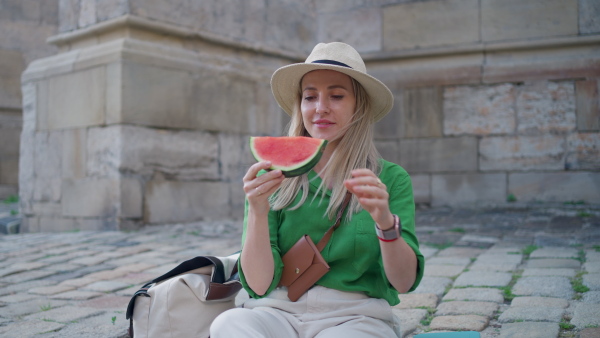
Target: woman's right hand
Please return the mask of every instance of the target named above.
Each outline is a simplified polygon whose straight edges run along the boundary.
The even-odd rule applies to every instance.
[[[267,161],[261,161],[251,166],[247,172],[243,179],[243,187],[250,207],[254,209],[255,212],[268,212],[269,208],[268,198],[272,195],[281,184],[285,177],[280,170],[273,170],[261,175],[262,176],[256,177],[261,170],[266,170],[271,167],[271,163]]]

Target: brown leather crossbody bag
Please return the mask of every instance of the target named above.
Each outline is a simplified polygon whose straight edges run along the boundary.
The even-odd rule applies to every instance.
[[[288,298],[292,301],[296,301],[323,276],[331,269],[320,253],[329,241],[334,230],[338,228],[341,223],[342,216],[349,203],[351,198],[351,194],[347,193],[342,205],[338,211],[335,223],[330,227],[316,246],[308,235],[302,236],[297,242],[282,258],[284,266],[279,286],[288,287]]]

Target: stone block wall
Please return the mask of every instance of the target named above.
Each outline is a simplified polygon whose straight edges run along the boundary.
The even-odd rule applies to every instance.
[[[19,184],[24,231],[58,231],[76,229],[116,229],[135,228],[147,224],[190,222],[202,219],[241,218],[244,200],[240,180],[252,160],[248,148],[249,135],[280,135],[287,120],[270,94],[269,81],[272,71],[283,65],[303,60],[317,41],[346,41],[363,53],[369,72],[387,84],[395,94],[395,109],[376,126],[377,144],[384,157],[405,167],[412,177],[417,202],[436,205],[471,205],[479,203],[504,203],[511,194],[521,201],[583,201],[600,204],[600,120],[598,90],[600,75],[600,9],[593,0],[425,0],[239,1],[59,0],[59,33],[47,40],[59,49],[56,55],[31,61],[22,77],[23,132],[21,136]]]
[[[18,187],[18,171],[21,126],[22,126],[22,101],[20,79],[21,73],[25,70],[27,63],[35,59],[55,53],[56,48],[45,43],[47,37],[56,34],[58,23],[58,0],[41,1],[37,0],[2,0],[0,4],[0,144],[0,201],[10,196],[17,195]]]
[[[600,69],[600,6],[590,0],[544,0],[516,1],[431,0],[427,1],[389,2],[371,7],[372,12],[381,10],[382,28],[378,37],[379,47],[372,43],[364,46],[371,72],[391,87],[396,95],[395,111],[377,126],[378,144],[384,156],[403,165],[413,176],[416,200],[421,203],[437,205],[505,204],[508,198],[526,202],[543,201],[600,203],[600,103],[598,93]],[[369,5],[365,0],[360,8],[349,8],[351,12],[364,13]]]

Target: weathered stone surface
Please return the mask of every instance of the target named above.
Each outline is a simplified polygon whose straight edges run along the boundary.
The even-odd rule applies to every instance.
[[[583,267],[588,273],[600,273],[600,262],[598,261],[589,261],[585,263]]]
[[[90,69],[52,77],[40,83],[39,101],[44,103],[39,106],[37,117],[38,128],[44,130],[53,130],[67,128],[94,126],[104,124],[105,120],[105,89],[106,85],[105,70],[102,66]]]
[[[75,290],[57,294],[51,296],[49,297],[53,299],[74,300],[88,300],[97,297],[101,296],[104,294],[98,292],[84,291]]]
[[[439,254],[440,257],[447,257],[468,258],[474,258],[480,255],[485,250],[479,248],[459,247],[450,247],[440,251]]]
[[[566,132],[574,130],[576,126],[575,101],[575,87],[573,82],[537,82],[522,87],[516,101],[518,122],[518,126],[517,130],[521,133],[536,133],[559,132]]]
[[[459,205],[476,201],[480,203],[497,203],[505,201],[506,191],[506,175],[502,173],[484,174],[478,174],[473,173],[469,174],[438,174],[432,175],[432,205]]]
[[[571,286],[569,279],[565,277],[522,277],[517,281],[512,290],[513,294],[517,295],[526,296],[558,297],[570,300],[574,293]]]
[[[512,279],[512,275],[508,273],[498,272],[487,272],[473,271],[469,271],[460,275],[455,281],[454,286],[469,286],[492,287],[503,287],[508,285]]]
[[[554,259],[548,258],[541,258],[539,259],[531,259],[527,262],[526,267],[529,268],[572,268],[576,269],[580,268],[581,264],[577,260],[573,259],[562,259],[558,258]]]
[[[129,287],[130,285],[122,282],[114,281],[99,281],[86,285],[83,289],[85,290],[101,292],[110,293]]]
[[[600,133],[577,133],[567,136],[567,148],[568,150],[565,167],[570,169],[589,170],[595,170],[600,168]]]
[[[483,41],[490,41],[537,38],[558,36],[577,35],[578,31],[577,0],[536,0],[525,2],[514,0],[502,1],[484,0],[481,4],[481,32]],[[534,21],[536,24],[527,24]]]
[[[560,308],[546,308],[524,307],[511,307],[502,313],[498,319],[499,323],[504,323],[524,321],[547,321],[556,323],[560,322],[565,311],[564,309]]]
[[[215,179],[219,178],[217,157],[218,141],[215,136],[204,132],[174,131],[160,130],[131,126],[112,126],[104,128],[91,128],[88,132],[88,150],[87,169],[90,176],[101,177],[119,177],[122,171],[131,172],[144,176],[149,176],[156,172],[164,173],[168,177],[188,180],[193,179]]]
[[[510,304],[512,308],[520,307],[533,308],[559,308],[564,309],[569,306],[569,301],[565,299],[558,298],[542,297],[515,297]]]
[[[482,316],[474,315],[462,315],[458,316],[441,316],[433,318],[430,324],[430,330],[440,330],[463,331],[481,331],[487,326],[489,322],[488,318]]]
[[[583,276],[583,284],[593,291],[600,291],[600,273],[590,273],[592,274],[587,274]]]
[[[60,322],[64,323],[74,321],[88,317],[100,313],[97,309],[87,308],[72,306],[64,306],[64,307],[53,309],[35,314],[30,315],[25,317],[25,319],[44,319],[52,321]]]
[[[84,178],[86,175],[86,158],[87,130],[82,128],[75,129],[68,129],[63,131],[62,136],[62,162],[61,166],[63,178]]]
[[[410,333],[414,331],[419,326],[421,321],[427,316],[428,311],[424,309],[401,309],[393,308],[392,310],[394,315],[398,318],[401,324],[402,337],[406,337]]]
[[[537,200],[554,201],[574,201],[583,200],[589,203],[596,203],[600,202],[600,189],[590,189],[590,187],[600,187],[600,174],[596,173],[576,172],[564,173],[515,173],[509,174],[509,191],[514,194],[519,201],[533,201]]]
[[[583,298],[582,301],[586,303],[591,303],[600,304],[600,291],[588,291],[583,294]]]
[[[114,0],[110,1],[99,1],[101,2],[96,1],[96,17],[98,21],[104,21],[108,19],[114,18],[128,13],[129,9],[127,0]]]
[[[470,301],[489,302],[500,303],[504,302],[504,298],[501,291],[495,288],[459,288],[457,289],[452,289],[443,297],[442,301]]]
[[[449,277],[454,277],[460,274],[464,270],[461,266],[456,266],[430,265],[428,263],[425,267],[424,276]]]
[[[578,249],[573,248],[557,247],[542,247],[544,248],[539,248],[534,251],[530,254],[530,258],[565,258],[576,259],[578,256]]]
[[[523,270],[522,276],[560,276],[572,278],[576,275],[575,269],[559,268],[527,268]]]
[[[220,219],[228,217],[230,213],[229,202],[229,194],[226,188],[226,184],[217,182],[193,182],[171,181],[151,181],[146,185],[145,208],[145,221],[149,223],[168,223],[197,220]]]
[[[442,121],[444,120],[442,104],[443,100],[441,87],[418,87],[414,88],[408,88],[403,91],[403,108],[401,114],[401,136],[405,138],[422,137],[442,137]]]
[[[479,40],[479,24],[478,3],[473,0],[445,0],[433,3],[427,2],[416,2],[404,3],[388,6],[383,14],[383,50],[389,50],[418,48],[456,44],[474,42]],[[414,20],[417,16],[420,20]]]
[[[579,338],[595,338],[600,336],[600,328],[596,327],[594,328],[586,328],[580,331],[580,333]]]
[[[417,288],[412,293],[417,293],[434,294],[439,297],[442,297],[445,291],[448,286],[452,285],[452,280],[448,278],[444,277],[424,277]]]
[[[475,135],[487,135],[513,133],[516,128],[516,114],[515,109],[516,91],[514,85],[510,84],[501,84],[503,85],[473,87],[469,86],[449,87],[445,88],[444,93],[444,135],[460,135],[464,134]]]
[[[550,79],[567,79],[596,77],[600,75],[598,71],[598,56],[597,47],[592,43],[566,49],[562,46],[541,49],[501,50],[485,52],[485,61],[482,65],[482,75],[484,83],[492,83],[532,81],[546,81]]]
[[[436,257],[430,258],[427,262],[428,264],[435,265],[447,265],[458,266],[464,269],[468,265],[472,262],[469,258],[459,258],[443,256],[438,254]]]
[[[410,172],[421,172],[472,171],[477,169],[477,139],[473,137],[458,137],[456,138],[418,139],[411,139],[401,140],[400,145],[400,150],[403,167]]]
[[[586,327],[595,326],[600,326],[600,316],[597,314],[600,313],[600,304],[580,303],[576,305],[574,314],[571,320],[571,324],[575,325],[577,328],[582,329]]]
[[[22,53],[18,51],[0,48],[0,60],[3,60],[0,64],[0,100],[3,108],[21,108],[20,76],[21,72],[25,69],[25,65]]]
[[[58,202],[61,197],[61,174],[62,136],[61,132],[45,132],[41,131],[35,134],[34,153],[34,169],[35,173],[34,184],[34,191],[33,200],[42,201]]]
[[[578,2],[579,8],[579,28],[580,34],[585,34],[596,33],[600,32],[600,5],[597,1],[593,0],[581,0]]]
[[[596,131],[600,130],[600,110],[598,80],[594,79],[595,80],[575,81],[576,101],[577,127],[577,131]],[[600,13],[600,5],[598,5],[598,10]],[[600,26],[600,20],[598,20],[599,24]]]
[[[113,217],[118,215],[118,209],[115,203],[119,201],[118,182],[114,179],[82,179],[78,180],[67,179],[63,181],[62,190],[65,192],[62,200],[62,213],[64,216],[85,217]],[[89,191],[95,191],[91,195]]]
[[[16,336],[12,336],[12,332],[18,332],[20,336],[34,336],[46,332],[50,332],[57,331],[64,327],[65,324],[56,322],[36,320],[32,320],[22,321],[17,322],[4,326],[0,326],[0,334],[5,335],[5,337],[18,337]]]
[[[538,169],[547,170],[560,170],[564,168],[563,158],[565,154],[565,141],[564,137],[547,134],[540,136],[500,136],[488,137],[481,140],[479,148],[481,170],[511,170],[509,171]]]
[[[410,87],[417,86],[435,86],[472,84],[477,85],[481,83],[482,73],[482,66],[485,62],[482,54],[475,53],[466,55],[434,56],[426,58],[403,58],[395,60],[391,63],[387,62],[380,64],[369,64],[369,73],[392,88]]]
[[[396,309],[407,309],[423,307],[436,308],[438,301],[438,296],[434,294],[420,293],[413,293],[409,294],[399,294],[400,304],[393,307]]]
[[[443,302],[437,307],[436,316],[457,315],[476,315],[483,316],[488,318],[492,317],[498,308],[498,304],[493,302],[465,301],[451,301],[447,302]]]
[[[518,323],[507,323],[503,324],[500,333],[500,338],[514,338],[518,337],[539,338],[558,337],[559,331],[560,331],[558,323],[529,322],[520,322]]]
[[[430,175],[411,175],[411,179],[413,187],[413,195],[416,203],[431,203],[431,180]],[[393,163],[398,163],[397,161]]]
[[[343,41],[354,47],[359,53],[366,52],[378,51],[382,49],[382,25],[372,23],[382,21],[382,12],[380,8],[376,7],[370,8],[362,8],[354,10],[339,12],[324,13],[318,16],[317,21],[319,24],[318,37],[318,41]],[[360,30],[355,28],[360,26]]]

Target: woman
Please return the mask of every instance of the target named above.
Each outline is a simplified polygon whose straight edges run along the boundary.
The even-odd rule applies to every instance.
[[[271,82],[273,93],[280,106],[291,116],[289,135],[321,138],[329,141],[320,161],[308,174],[293,178],[284,178],[280,170],[265,171],[272,164],[262,161],[251,166],[243,179],[247,202],[240,267],[240,279],[251,297],[242,308],[230,310],[219,316],[211,327],[211,337],[388,337],[400,334],[390,307],[399,303],[398,294],[414,290],[422,277],[424,260],[414,233],[414,205],[411,181],[406,171],[397,165],[381,159],[374,145],[372,125],[390,111],[394,97],[385,85],[369,75],[359,54],[349,45],[335,42],[317,45],[305,62],[282,67],[274,73]],[[348,191],[353,195],[343,221],[321,253],[330,266],[330,271],[323,277],[296,302],[289,301],[285,287],[278,287],[283,267],[281,257],[306,233],[316,244],[330,226]]]

